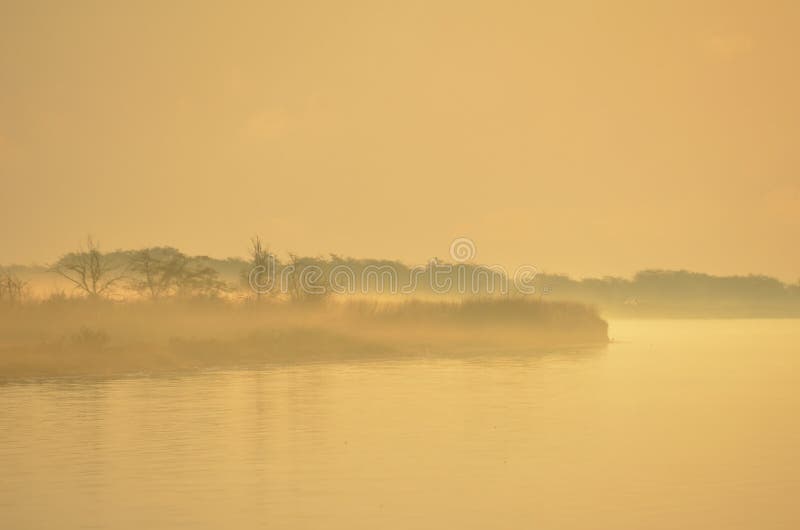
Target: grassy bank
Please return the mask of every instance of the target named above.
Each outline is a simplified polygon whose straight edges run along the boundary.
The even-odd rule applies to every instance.
[[[425,351],[460,351],[501,347],[542,348],[607,342],[607,325],[592,308],[579,304],[511,298],[441,302],[411,301],[392,303],[363,300],[328,300],[319,303],[255,302],[240,303],[215,299],[113,302],[105,300],[56,299],[0,308],[0,378],[39,375],[98,374],[168,370],[220,366],[235,366],[314,359],[343,359],[373,355],[403,355]]]

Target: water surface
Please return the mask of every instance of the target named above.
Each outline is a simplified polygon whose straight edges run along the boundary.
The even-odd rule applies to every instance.
[[[73,379],[3,382],[0,386],[0,528],[48,528],[325,528],[676,529],[800,529],[800,421],[800,323],[796,321],[728,321],[619,321],[610,326],[616,342],[602,349],[545,353],[494,351],[491,355],[439,356],[434,352],[417,358],[301,364],[247,371],[216,371],[107,379]]]

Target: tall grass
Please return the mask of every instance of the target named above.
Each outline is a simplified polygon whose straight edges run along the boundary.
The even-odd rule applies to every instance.
[[[371,352],[412,352],[422,348],[446,352],[465,348],[520,347],[540,347],[607,342],[607,326],[594,309],[580,304],[517,298],[486,298],[444,301],[403,300],[398,302],[364,299],[333,299],[312,303],[261,300],[235,301],[213,297],[175,298],[153,301],[140,300],[114,301],[106,299],[72,298],[61,295],[38,301],[0,307],[0,374],[35,372],[79,373],[86,371],[154,370],[182,366],[219,365],[313,356],[327,357],[365,355]]]

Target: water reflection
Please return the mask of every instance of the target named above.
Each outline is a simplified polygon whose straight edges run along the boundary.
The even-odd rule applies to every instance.
[[[401,359],[385,357],[266,366],[256,370],[230,370],[100,379],[5,382],[0,388],[0,465],[0,522],[4,528],[220,528],[489,528],[787,528],[800,520],[794,504],[800,473],[794,453],[800,439],[796,422],[800,326],[789,321],[762,323],[618,323],[614,334],[623,340],[604,349],[546,353],[510,352],[420,355]]]

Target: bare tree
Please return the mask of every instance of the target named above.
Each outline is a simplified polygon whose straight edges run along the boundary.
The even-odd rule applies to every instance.
[[[50,270],[71,282],[75,288],[83,292],[88,296],[93,298],[107,295],[125,276],[121,264],[112,263],[100,250],[99,244],[88,236],[85,248],[81,247],[77,251],[62,256],[56,264],[52,266]]]
[[[7,302],[13,305],[22,302],[27,289],[28,282],[21,279],[13,273],[7,272],[9,273],[0,274],[0,302]]]
[[[249,258],[248,269],[242,272],[242,283],[246,288],[254,291],[257,300],[261,299],[264,294],[275,294],[275,278],[277,263],[277,259],[264,244],[260,236],[256,235],[250,241]],[[252,285],[255,280],[258,285]]]

